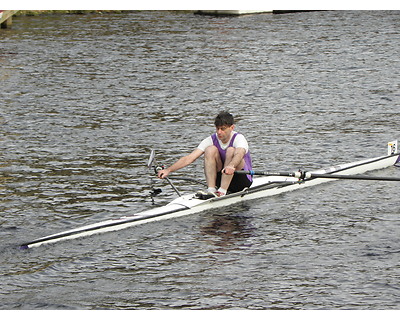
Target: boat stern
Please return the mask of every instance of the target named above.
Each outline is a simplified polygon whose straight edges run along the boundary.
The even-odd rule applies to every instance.
[[[399,141],[396,140],[388,142],[388,156],[394,155],[398,154],[398,142]],[[394,164],[396,166],[400,166],[400,155],[399,155],[396,160]]]

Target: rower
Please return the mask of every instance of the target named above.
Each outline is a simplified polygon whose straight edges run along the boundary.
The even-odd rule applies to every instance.
[[[216,129],[216,133],[204,139],[192,153],[181,158],[169,167],[158,171],[158,177],[162,179],[167,177],[171,173],[189,165],[204,154],[204,167],[205,175],[208,187],[206,191],[201,191],[196,194],[199,198],[204,199],[215,197],[220,197],[230,193],[238,192],[251,186],[253,178],[249,175],[234,175],[235,171],[240,170],[252,170],[252,164],[247,140],[243,135],[235,131],[234,119],[231,113],[225,112],[221,112],[216,117],[214,123]]]

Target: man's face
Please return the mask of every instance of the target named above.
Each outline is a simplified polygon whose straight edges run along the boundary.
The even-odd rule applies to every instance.
[[[219,140],[221,140],[224,144],[228,142],[230,138],[231,134],[234,129],[234,125],[229,126],[225,125],[221,126],[217,126],[216,129],[217,136]]]

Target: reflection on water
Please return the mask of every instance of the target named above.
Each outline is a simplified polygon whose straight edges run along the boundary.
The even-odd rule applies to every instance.
[[[254,236],[254,228],[251,224],[252,219],[237,212],[247,212],[250,208],[246,205],[240,205],[238,209],[236,205],[234,211],[229,211],[216,213],[212,213],[210,220],[207,225],[200,227],[201,234],[211,236],[206,238],[212,245],[218,247],[218,250],[227,251],[232,248],[237,249],[244,240]]]

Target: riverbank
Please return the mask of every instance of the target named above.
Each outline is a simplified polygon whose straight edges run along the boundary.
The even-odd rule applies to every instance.
[[[123,13],[130,12],[127,10],[20,10],[14,15],[17,16],[31,16],[46,15],[67,14],[97,14],[118,13]]]

